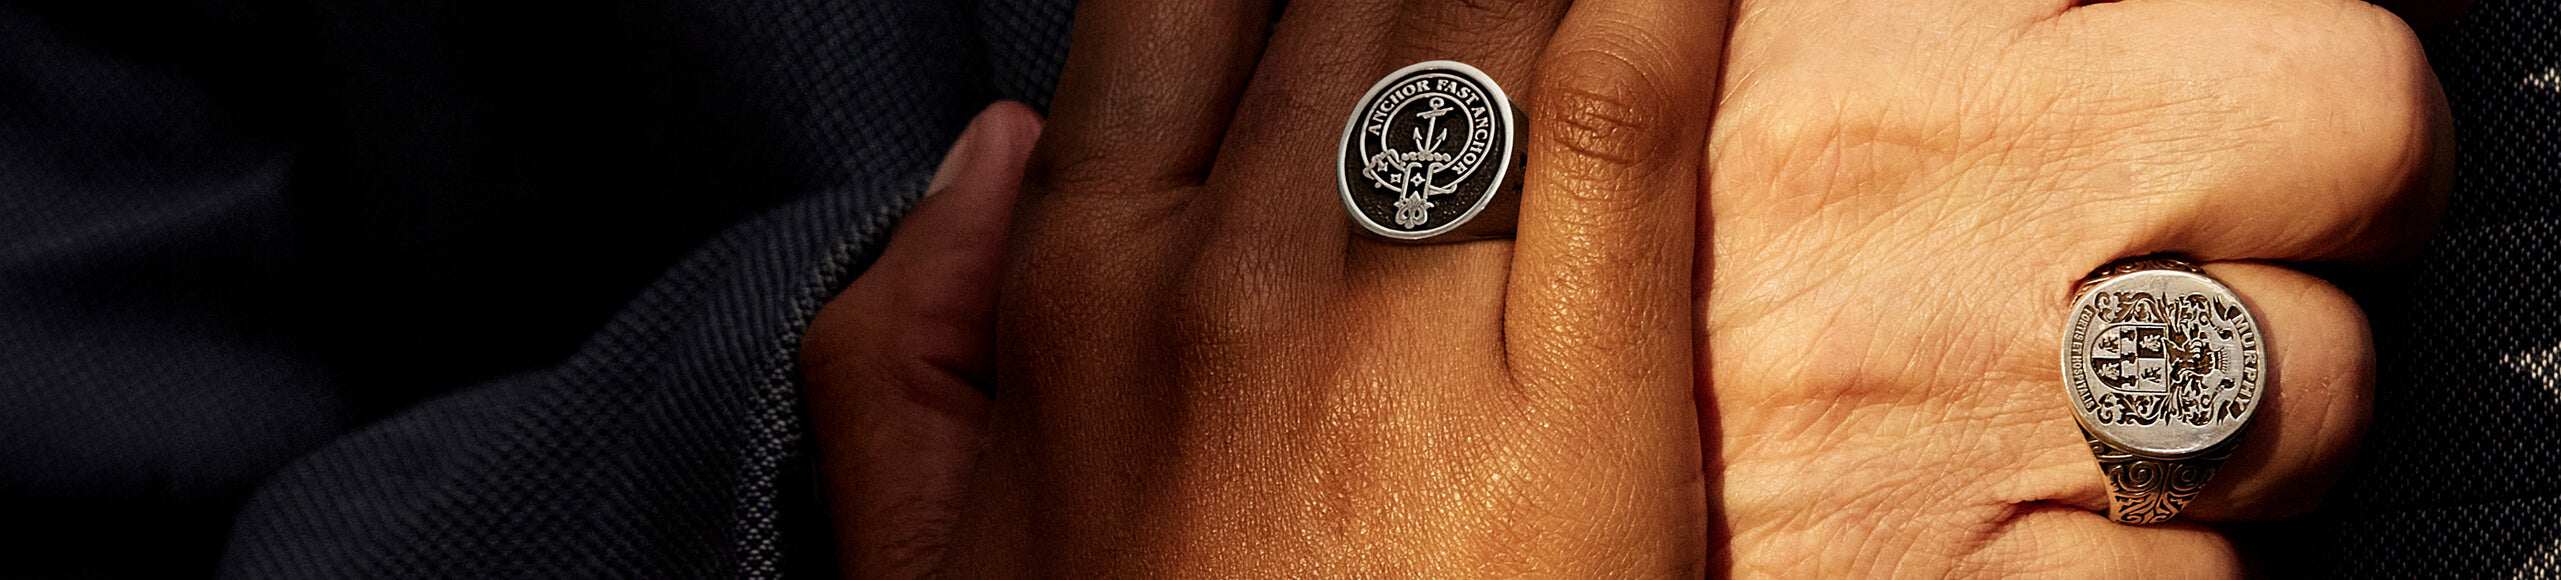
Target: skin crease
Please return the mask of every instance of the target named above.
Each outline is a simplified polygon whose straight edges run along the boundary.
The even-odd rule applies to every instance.
[[[2114,259],[2167,252],[2202,263],[2250,302],[2270,342],[2272,385],[2242,449],[2182,517],[2193,522],[2269,518],[2309,510],[2348,456],[2367,416],[2373,352],[2358,305],[2328,283],[2276,264],[2296,262],[2371,263],[2407,251],[2426,231],[2444,190],[2446,113],[2414,39],[2395,16],[2360,2],[2143,0],[2085,5],[2028,2],[1743,0],[1738,8],[1712,145],[1706,288],[1701,297],[1703,404],[1715,417],[1711,468],[1728,541],[1718,555],[1736,576],[2217,576],[2237,573],[2236,554],[2214,530],[2187,521],[2138,529],[2106,522],[2103,482],[2066,405],[2055,355],[2075,282]]]
[[[2387,14],[2352,2],[2139,0],[2093,5],[1942,0],[1747,0],[1734,9],[1730,55],[1671,41],[1715,36],[1723,10],[1660,14],[1661,2],[1373,4],[1300,0],[1264,47],[1260,6],[1220,13],[1218,3],[1091,1],[1079,9],[1078,49],[1047,132],[1020,106],[993,107],[965,143],[878,264],[819,314],[802,355],[846,573],[854,577],[1023,576],[2229,576],[2238,568],[2228,542],[2194,522],[2135,528],[2106,523],[2099,474],[2064,405],[2053,353],[2074,282],[2113,258],[2172,251],[2199,261],[2250,301],[2269,339],[2274,381],[2247,441],[2185,520],[2259,519],[2306,510],[2343,461],[2366,417],[2372,352],[2355,302],[2283,263],[2374,264],[2400,255],[2424,232],[2444,188],[2444,109],[2409,33]],[[1452,56],[1428,30],[1508,30],[1529,41],[1464,55],[1531,102],[1532,176],[1520,241],[1411,248],[1349,242],[1332,199],[1231,193],[1331,188],[1323,169],[1345,104],[1382,73],[1421,54]],[[1713,187],[1695,210],[1665,192],[1695,192],[1698,174]],[[1019,188],[1010,247],[998,237]]]

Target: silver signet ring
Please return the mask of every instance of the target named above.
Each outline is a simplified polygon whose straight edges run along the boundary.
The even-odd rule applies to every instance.
[[[1442,243],[1510,237],[1517,222],[1520,157],[1514,108],[1507,94],[1481,70],[1455,61],[1427,61],[1392,72],[1369,89],[1346,124],[1338,153],[1338,189],[1345,208],[1362,233],[1380,240],[1403,243]]]
[[[2197,496],[2234,449],[2264,397],[2269,362],[2256,317],[2233,290],[2191,265],[2176,259],[2153,257],[2120,261],[2098,271],[2080,285],[2064,334],[2061,361],[2065,386],[2079,424],[2110,489],[2110,519],[2122,524],[2145,525],[2168,521]]]

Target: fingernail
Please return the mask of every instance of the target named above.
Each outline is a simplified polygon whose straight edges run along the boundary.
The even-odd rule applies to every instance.
[[[960,176],[967,173],[985,149],[977,141],[985,140],[985,134],[989,133],[985,126],[991,123],[990,115],[983,111],[971,121],[948,151],[929,184],[925,195],[929,197],[945,190]]]

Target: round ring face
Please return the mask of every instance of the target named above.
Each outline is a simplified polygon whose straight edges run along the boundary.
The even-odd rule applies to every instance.
[[[1484,73],[1468,65],[1450,61],[1430,61],[1412,65],[1391,74],[1371,88],[1347,123],[1339,152],[1338,188],[1349,214],[1368,231],[1395,239],[1418,240],[1449,232],[1479,214],[1498,193],[1514,159],[1514,122],[1508,97]]]
[[[2077,300],[2065,333],[2061,364],[2077,419],[2096,438],[2138,454],[2171,460],[2204,452],[2234,436],[2250,419],[2260,399],[2267,365],[2255,318],[2232,290],[2204,275],[2183,271],[2150,269],[2114,275],[2086,288]]]

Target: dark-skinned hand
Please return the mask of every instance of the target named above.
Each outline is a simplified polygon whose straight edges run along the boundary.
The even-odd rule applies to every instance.
[[[1084,2],[1052,116],[1025,159],[1034,118],[1014,105],[990,110],[956,149],[959,167],[904,225],[880,262],[822,312],[803,353],[846,569],[855,576],[1057,577],[1696,576],[1705,572],[1709,522],[1694,397],[1692,282],[1700,172],[1727,8],[1723,3],[1628,0],[1418,1],[1294,0],[1275,24],[1267,1],[1099,0]],[[1462,60],[1484,70],[1525,105],[1523,214],[1516,239],[1429,246],[1388,245],[1355,237],[1336,197],[1333,159],[1345,118],[1371,83],[1409,62]],[[989,240],[1011,200],[1010,244]]]

